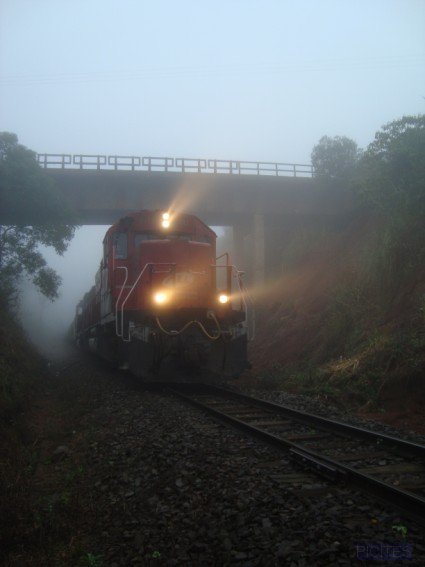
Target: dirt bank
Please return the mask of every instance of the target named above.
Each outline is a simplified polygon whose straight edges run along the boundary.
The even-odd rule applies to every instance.
[[[408,414],[417,410],[425,400],[425,273],[423,265],[404,265],[402,259],[394,257],[393,248],[385,240],[385,226],[381,221],[360,214],[343,225],[334,226],[323,224],[295,230],[285,238],[278,254],[280,276],[273,279],[256,295],[257,326],[256,337],[249,347],[254,371],[245,379],[248,383],[256,378],[259,389],[263,383],[275,389],[324,395],[354,410],[378,414],[386,411],[397,421],[396,413]]]

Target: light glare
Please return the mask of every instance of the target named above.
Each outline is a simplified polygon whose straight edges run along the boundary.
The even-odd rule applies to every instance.
[[[224,294],[220,294],[218,299],[221,304],[226,304],[229,300],[229,299],[228,295]]]
[[[168,298],[166,293],[162,292],[158,292],[154,294],[154,300],[157,304],[161,305],[165,303],[166,302]]]
[[[162,214],[162,219],[165,220],[169,220],[170,218],[170,214],[167,212],[166,212]]]
[[[162,227],[165,228],[169,228],[170,224],[169,220],[163,220],[162,223]]]

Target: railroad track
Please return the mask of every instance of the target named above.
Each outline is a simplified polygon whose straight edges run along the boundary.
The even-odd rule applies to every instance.
[[[333,482],[341,481],[367,491],[379,499],[397,508],[425,526],[425,446],[406,441],[383,434],[304,412],[213,386],[192,387],[186,388],[166,388],[170,393],[211,415],[244,431],[286,452],[305,467]]]

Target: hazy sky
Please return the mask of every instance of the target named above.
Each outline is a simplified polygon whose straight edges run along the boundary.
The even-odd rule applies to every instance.
[[[425,0],[218,0],[212,1],[192,0],[0,0],[0,129],[15,132],[23,144],[40,153],[99,153],[295,162],[308,163],[312,147],[322,135],[348,135],[364,148],[383,124],[404,115],[425,112]],[[64,258],[48,258],[64,279],[62,304],[67,299],[73,306],[80,295],[90,287],[100,257],[101,229],[89,227],[81,229]]]
[[[308,162],[312,147],[322,135],[348,135],[364,147],[381,125],[404,114],[425,112],[425,0],[253,0],[178,1],[167,0],[0,0],[0,129],[16,132],[22,143],[39,152],[99,153],[155,155]]]

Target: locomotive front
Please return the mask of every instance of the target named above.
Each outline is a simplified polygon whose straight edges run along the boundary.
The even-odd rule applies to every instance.
[[[195,216],[164,211],[142,211],[124,217],[109,229],[104,240],[104,256],[96,278],[96,284],[78,306],[75,325],[78,342],[147,380],[209,381],[212,376],[235,377],[247,366],[247,303],[240,272],[230,263],[228,254],[216,259],[216,234]]]

